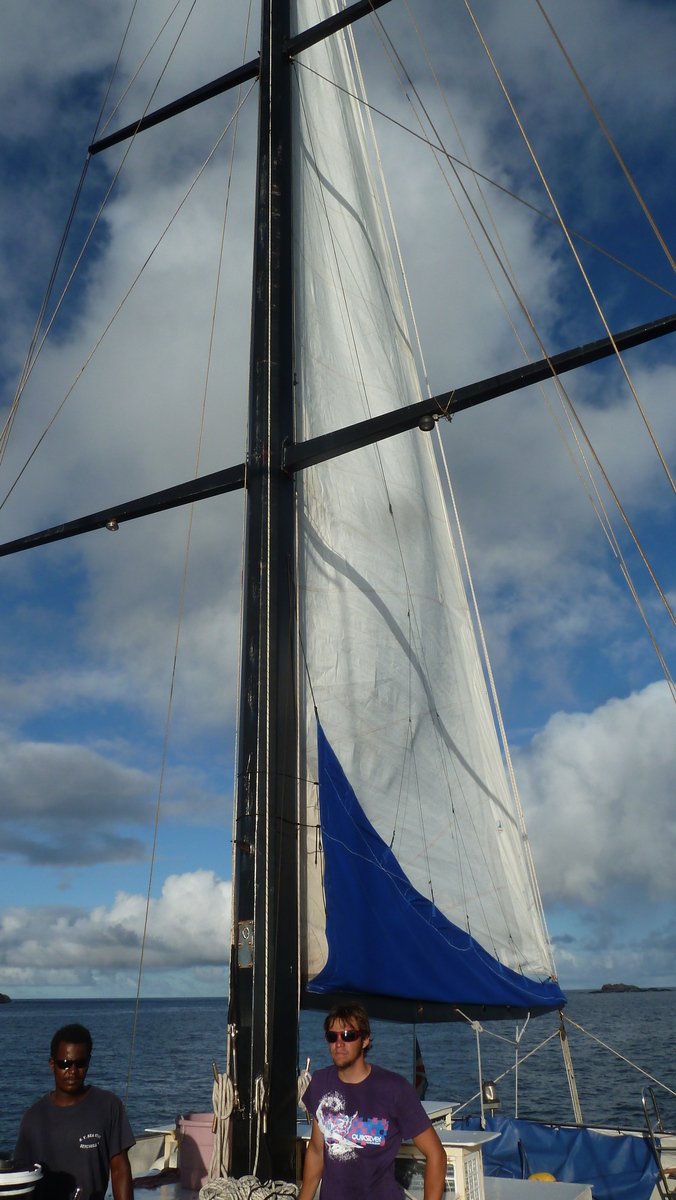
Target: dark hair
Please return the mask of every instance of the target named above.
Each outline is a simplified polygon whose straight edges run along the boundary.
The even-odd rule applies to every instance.
[[[327,1034],[336,1020],[347,1025],[354,1024],[362,1037],[369,1039],[369,1044],[363,1048],[366,1055],[371,1046],[371,1035],[369,1019],[366,1009],[359,1002],[348,1002],[334,1006],[324,1020],[324,1029]]]
[[[88,1057],[92,1054],[92,1038],[88,1029],[81,1024],[77,1023],[72,1023],[58,1029],[52,1038],[50,1046],[50,1055],[52,1059],[56,1058],[58,1047],[61,1042],[75,1044],[86,1044]]]

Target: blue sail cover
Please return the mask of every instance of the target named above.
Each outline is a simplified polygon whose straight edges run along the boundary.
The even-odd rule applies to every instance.
[[[548,1172],[561,1182],[572,1182],[591,1185],[595,1200],[650,1200],[658,1177],[657,1165],[646,1137],[623,1134],[606,1134],[597,1130],[546,1125],[531,1121],[501,1117],[486,1117],[486,1129],[501,1134],[497,1140],[483,1145],[482,1154],[485,1174],[505,1178],[527,1179],[534,1172]],[[454,1128],[480,1129],[480,1121],[477,1116],[454,1121]]]
[[[319,804],[323,848],[328,958],[325,968],[308,984],[308,991],[318,994],[339,992],[383,995],[420,1001],[522,1008],[553,1008],[565,1003],[565,997],[555,981],[534,981],[501,964],[468,934],[449,921],[430,900],[421,895],[410,883],[393,854],[367,818],[322,729],[318,723]]]

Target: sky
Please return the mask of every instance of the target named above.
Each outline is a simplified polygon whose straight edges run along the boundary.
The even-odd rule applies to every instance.
[[[442,432],[563,989],[617,982],[675,987],[676,709],[645,626],[559,430],[538,388],[459,414]],[[189,522],[185,508],[0,562],[0,989],[16,997],[129,995],[135,992]],[[174,212],[235,113],[232,93],[136,138],[116,179],[124,148],[91,160],[49,314],[112,183],[110,196],[83,253],[80,270],[24,391],[0,471],[0,541],[192,478],[206,390],[199,474],[243,461],[245,443],[256,87],[241,106],[230,191],[231,127],[173,221]],[[222,994],[227,985],[242,503],[236,494],[198,504],[193,519],[152,886],[143,995]],[[23,0],[5,0],[0,17],[0,403],[7,414],[131,8],[127,0],[45,0],[27,16]],[[660,291],[581,241],[575,244],[612,330],[638,325],[676,309],[674,272],[534,0],[476,0],[473,12],[567,226],[660,285]],[[490,222],[469,172],[459,169],[476,213],[449,171],[453,194],[427,146],[376,114],[376,130],[431,385],[438,392],[520,365],[524,357],[486,268],[487,263],[531,357],[542,356],[476,221]],[[676,20],[671,4],[644,0],[549,0],[546,9],[662,235],[669,241],[676,166],[674,147]],[[380,16],[445,148],[550,216],[553,209],[463,1],[409,0],[463,144],[459,142],[403,0],[394,0]],[[618,363],[610,361],[565,377],[565,387],[669,603],[676,606],[676,499]],[[110,130],[225,72],[242,61],[247,14],[244,2],[146,0],[134,14],[104,115],[105,123],[167,19],[159,41],[111,120]],[[538,333],[549,354],[605,335],[601,319],[560,228],[487,183],[483,194]],[[673,337],[625,355],[626,366],[669,469],[676,470],[675,343]],[[676,630],[597,471],[600,494],[648,621],[668,666],[674,669]],[[357,36],[371,103],[411,129],[417,120],[385,54],[383,31],[363,21]],[[211,360],[209,349],[226,194],[228,210]],[[68,397],[10,495],[10,489],[64,397]],[[258,14],[253,11],[246,55],[258,49]],[[560,400],[548,387],[549,400],[573,445]],[[185,33],[152,92],[186,18]]]

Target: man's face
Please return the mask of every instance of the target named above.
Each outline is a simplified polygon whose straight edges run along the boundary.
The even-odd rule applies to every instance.
[[[71,1043],[61,1041],[58,1046],[55,1059],[49,1058],[49,1065],[54,1075],[56,1091],[69,1096],[76,1095],[82,1091],[89,1064],[89,1055],[87,1046],[83,1043]]]
[[[354,1041],[346,1042],[340,1037],[334,1042],[329,1042],[329,1048],[333,1062],[339,1068],[348,1067],[358,1060],[363,1057],[364,1051],[369,1042],[369,1038],[360,1036]],[[339,1033],[343,1030],[350,1029],[357,1031],[358,1027],[354,1021],[346,1021],[337,1020],[331,1023],[330,1031]]]

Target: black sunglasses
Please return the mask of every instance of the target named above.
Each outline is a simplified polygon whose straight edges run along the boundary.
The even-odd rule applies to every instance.
[[[336,1043],[339,1039],[345,1042],[353,1042],[364,1037],[359,1031],[352,1029],[344,1029],[339,1031],[330,1031],[326,1032],[326,1038],[329,1043]]]
[[[54,1062],[55,1066],[60,1070],[65,1071],[72,1067],[79,1069],[85,1068],[89,1062],[89,1057],[83,1058],[71,1059],[55,1059]]]

